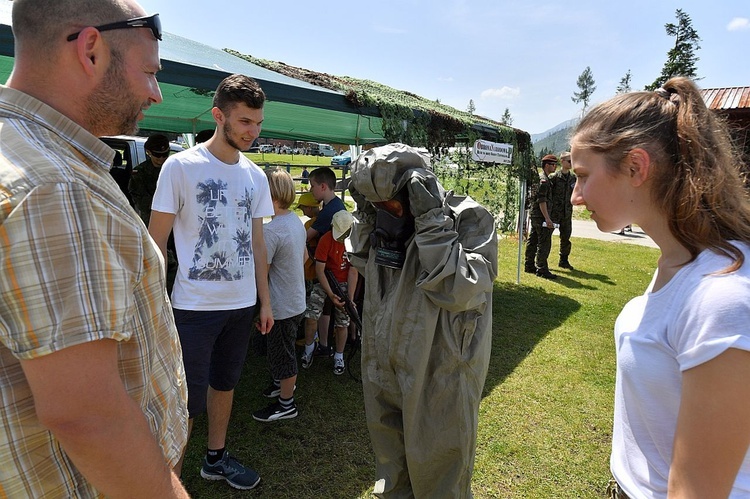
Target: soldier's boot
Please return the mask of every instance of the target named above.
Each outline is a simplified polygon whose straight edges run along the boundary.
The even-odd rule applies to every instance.
[[[565,269],[574,270],[574,267],[569,263],[568,258],[567,256],[561,256],[559,262],[558,267],[561,268]]]
[[[535,274],[539,277],[550,280],[554,280],[558,278],[558,276],[556,275],[551,273],[548,268],[544,268],[542,269],[538,269]]]
[[[525,263],[524,271],[527,273],[532,273],[532,274],[536,273],[536,268],[533,262],[532,263],[526,262]]]

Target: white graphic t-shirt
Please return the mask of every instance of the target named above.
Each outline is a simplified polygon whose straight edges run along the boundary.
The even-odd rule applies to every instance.
[[[151,210],[175,214],[173,230],[179,266],[172,294],[173,307],[185,310],[231,310],[255,305],[257,294],[252,246],[252,219],[273,216],[273,207],[266,176],[260,168],[241,154],[239,162],[231,165],[224,163],[211,154],[204,145],[200,144],[190,149],[171,156],[162,166]]]

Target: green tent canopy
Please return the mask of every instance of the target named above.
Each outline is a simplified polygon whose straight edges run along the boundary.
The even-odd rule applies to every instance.
[[[164,102],[148,109],[139,126],[144,129],[178,133],[192,133],[216,126],[210,112],[212,105],[212,92],[223,78],[234,73],[244,74],[257,80],[267,95],[262,137],[342,144],[382,144],[386,142],[382,128],[382,121],[376,108],[358,108],[348,101],[343,93],[327,89],[268,70],[221,50],[165,32],[160,47],[162,69],[157,75]],[[5,82],[12,69],[14,42],[11,27],[11,0],[0,0],[0,81]]]

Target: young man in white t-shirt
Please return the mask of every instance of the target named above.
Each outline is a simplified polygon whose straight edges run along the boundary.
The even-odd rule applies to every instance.
[[[261,480],[256,472],[240,463],[226,451],[226,434],[233,401],[233,391],[241,375],[255,314],[256,295],[260,303],[260,331],[265,334],[273,326],[262,218],[274,214],[267,178],[263,171],[242,154],[260,135],[265,94],[255,81],[243,75],[231,75],[221,82],[214,97],[212,113],[217,125],[214,135],[205,142],[171,157],[163,165],[154,196],[149,231],[165,256],[168,234],[173,230],[179,267],[172,294],[172,304],[182,347],[188,387],[188,407],[191,429],[194,416],[208,412],[208,443],[201,475],[208,480],[225,480],[235,489],[252,489]]]

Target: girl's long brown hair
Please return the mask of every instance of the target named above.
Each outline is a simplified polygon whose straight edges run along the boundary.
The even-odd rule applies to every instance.
[[[707,108],[698,89],[692,81],[683,77],[675,77],[666,82],[663,87],[653,92],[634,92],[619,95],[593,108],[579,123],[573,137],[576,146],[604,154],[613,169],[619,171],[626,155],[634,148],[642,148],[648,152],[654,165],[652,177],[652,197],[659,209],[667,215],[670,231],[690,253],[692,262],[703,248],[707,248],[731,258],[733,262],[724,272],[734,271],[744,263],[744,255],[728,241],[750,242],[750,199],[744,185],[741,157],[734,147],[725,121]]]

